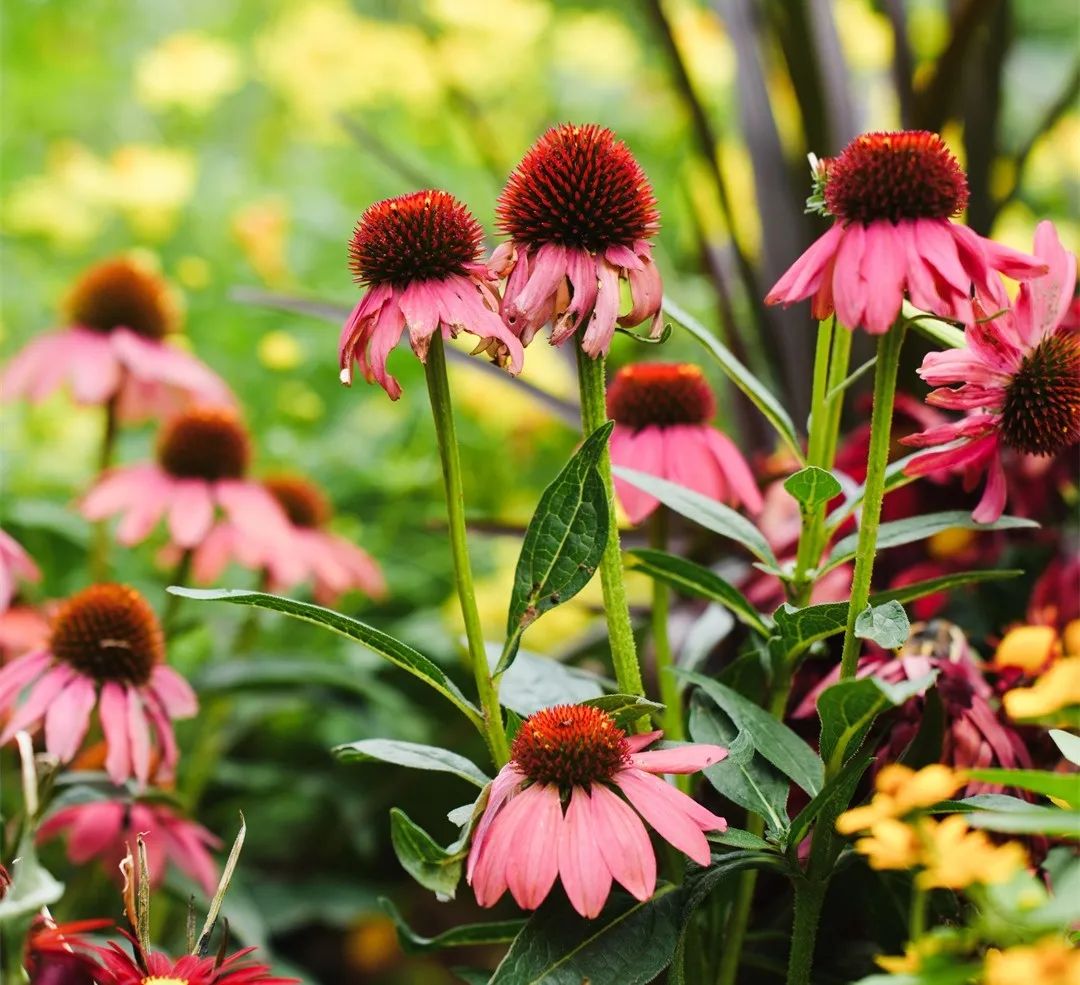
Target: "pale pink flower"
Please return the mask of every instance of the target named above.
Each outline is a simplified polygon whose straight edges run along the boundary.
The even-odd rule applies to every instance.
[[[36,836],[38,843],[44,843],[63,834],[67,834],[67,856],[72,865],[81,866],[96,859],[109,873],[120,878],[119,864],[140,834],[144,839],[152,885],[159,885],[164,879],[167,861],[197,882],[207,896],[212,896],[217,886],[218,869],[209,851],[221,848],[221,841],[204,827],[181,816],[164,802],[101,800],[67,806],[48,817],[39,828]]]
[[[117,258],[91,267],[76,284],[67,302],[68,327],[41,334],[12,359],[0,380],[0,391],[7,400],[24,397],[33,402],[41,401],[66,382],[76,402],[85,405],[115,403],[118,416],[129,421],[171,414],[189,402],[230,403],[234,400],[226,383],[199,360],[166,340],[178,325],[168,286],[155,274],[129,258]]]
[[[10,741],[17,731],[44,724],[45,749],[65,764],[75,757],[88,731],[95,708],[107,747],[106,770],[113,782],[121,785],[132,775],[145,785],[151,774],[154,754],[161,760],[156,775],[167,780],[172,774],[178,757],[171,721],[196,714],[197,697],[183,677],[165,663],[165,642],[159,621],[143,596],[128,586],[99,583],[69,598],[57,611],[48,643],[21,656],[0,669],[0,710],[10,713],[0,744]]]
[[[259,483],[245,478],[251,454],[249,437],[232,409],[217,407],[193,407],[167,422],[159,433],[156,462],[114,469],[102,476],[80,503],[81,512],[88,520],[102,520],[118,514],[122,516],[116,539],[126,547],[144,541],[164,516],[172,546],[181,551],[196,548],[207,539],[223,515],[237,534],[236,554],[241,558],[263,558],[275,551],[284,550],[289,542],[288,520],[275,500]]]
[[[549,129],[530,149],[510,177],[497,204],[498,226],[510,239],[495,250],[490,263],[492,271],[507,278],[502,305],[503,318],[526,345],[543,325],[552,323],[551,343],[557,346],[582,329],[581,348],[593,358],[607,354],[617,325],[634,326],[648,320],[653,338],[661,333],[662,281],[649,243],[659,228],[656,201],[646,175],[625,144],[608,129],[595,125],[563,124]],[[630,310],[620,316],[620,281],[628,281],[632,300]]]
[[[41,574],[37,566],[22,546],[7,533],[0,529],[0,614],[8,609],[16,592],[18,580],[23,580],[35,582],[40,580]]]
[[[968,197],[967,178],[940,137],[927,131],[871,132],[855,138],[838,157],[822,162],[817,173],[827,214],[835,218],[833,226],[804,252],[768,293],[766,303],[788,305],[812,296],[812,315],[821,320],[834,313],[849,330],[862,326],[871,334],[883,334],[896,321],[905,295],[922,310],[970,324],[973,319],[971,291],[988,294],[995,290],[996,271],[1021,281],[1046,271],[1037,260],[984,238],[950,218],[964,210]]]
[[[566,705],[545,709],[525,719],[514,741],[511,760],[488,786],[486,807],[473,833],[466,874],[481,906],[493,906],[508,888],[522,909],[537,909],[559,878],[574,909],[589,919],[599,915],[615,880],[637,899],[646,900],[654,893],[657,871],[655,854],[643,820],[672,845],[704,867],[712,858],[704,831],[725,831],[728,823],[664,781],[659,774],[694,773],[725,758],[727,750],[716,745],[690,744],[662,750],[643,751],[663,733],[627,736],[607,713],[586,705]]]
[[[715,398],[700,369],[692,364],[638,363],[622,368],[614,377],[607,394],[607,412],[615,423],[609,444],[612,463],[663,478],[735,507],[741,503],[753,515],[760,511],[763,501],[748,464],[734,442],[710,423],[715,413]],[[632,523],[640,523],[658,507],[659,500],[618,477],[614,480],[617,497]]]
[[[341,382],[351,385],[354,360],[367,382],[377,381],[393,400],[401,396],[400,384],[387,371],[387,359],[407,327],[414,354],[425,363],[433,334],[438,330],[444,339],[455,338],[462,330],[480,338],[480,348],[490,350],[502,362],[508,356],[510,373],[518,374],[523,366],[522,345],[497,314],[499,303],[493,281],[479,259],[482,254],[482,228],[464,205],[444,191],[426,190],[375,203],[362,214],[349,245],[350,265],[357,282],[368,289],[345,323],[340,339],[339,358]]]
[[[1006,479],[1002,456],[1007,449],[1025,455],[1053,456],[1080,440],[1080,336],[1060,329],[1076,283],[1076,258],[1062,247],[1051,222],[1041,222],[1035,233],[1035,252],[1049,272],[1022,285],[1014,308],[972,324],[965,330],[966,347],[926,354],[918,374],[935,389],[926,400],[935,406],[970,412],[963,419],[931,428],[904,439],[904,443],[918,447],[949,446],[917,456],[904,470],[910,475],[925,475],[946,470],[963,470],[968,486],[974,486],[983,472],[988,475],[984,492],[972,515],[977,522],[992,522],[1002,515],[1006,499]]]

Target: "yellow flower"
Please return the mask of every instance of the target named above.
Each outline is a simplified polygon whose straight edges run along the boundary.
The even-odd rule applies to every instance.
[[[1011,947],[1004,950],[990,949],[986,957],[984,985],[1076,985],[1080,980],[1080,950],[1063,938],[1050,937],[1031,945]]]
[[[938,953],[942,947],[942,940],[927,936],[916,941],[907,943],[905,947],[905,952],[903,956],[890,956],[880,955],[875,958],[876,963],[883,969],[891,974],[915,974],[921,970],[923,959]]]
[[[1006,693],[1003,698],[1004,709],[1010,718],[1018,720],[1037,718],[1054,714],[1059,711],[1080,704],[1080,656],[1071,656],[1056,661],[1031,687],[1017,688]]]
[[[270,197],[249,203],[233,213],[230,224],[232,233],[238,242],[245,257],[265,283],[273,285],[288,281],[289,274],[286,253],[286,242],[289,226],[289,216],[286,204],[278,198]]]
[[[196,174],[195,160],[189,152],[161,146],[135,144],[121,147],[112,155],[110,197],[136,232],[151,238],[162,238],[170,233],[178,211],[189,199],[194,189]]]
[[[1069,657],[1080,656],[1080,619],[1074,619],[1067,624],[1062,633],[1062,651],[1064,656]]]
[[[1029,863],[1026,851],[1017,841],[995,846],[984,832],[970,830],[963,815],[953,815],[938,823],[928,820],[921,822],[920,833],[924,841],[924,869],[916,878],[917,885],[922,889],[939,888],[962,889],[974,883],[991,884],[1007,881]]]
[[[137,98],[150,108],[178,107],[197,114],[207,113],[226,95],[236,90],[241,83],[240,60],[234,48],[228,43],[197,32],[182,32],[170,36],[140,58],[135,67],[135,86]]]
[[[949,767],[935,763],[916,772],[903,764],[889,764],[878,773],[875,783],[877,793],[869,804],[846,811],[836,821],[836,831],[845,835],[868,829],[881,820],[901,817],[919,808],[929,807],[951,796],[962,784],[962,780]]]
[[[879,794],[872,798],[869,804],[850,809],[839,816],[835,825],[836,829],[840,834],[849,835],[859,831],[868,830],[880,821],[894,818],[896,814],[895,806],[891,797]]]
[[[1037,673],[1056,655],[1058,647],[1057,634],[1052,626],[1025,625],[1010,630],[1001,641],[994,655],[993,663],[996,668],[1017,667],[1028,673]]]
[[[855,844],[855,848],[858,852],[867,856],[870,866],[875,869],[906,869],[917,865],[921,858],[921,844],[914,828],[900,821],[893,819],[886,819],[877,822],[871,827],[869,836],[859,839]]]
[[[267,368],[278,371],[285,371],[293,369],[300,363],[303,353],[299,344],[293,335],[283,330],[276,330],[266,333],[259,341],[257,347],[257,354],[260,361]]]

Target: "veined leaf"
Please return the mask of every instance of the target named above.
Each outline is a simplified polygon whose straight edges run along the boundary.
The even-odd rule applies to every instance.
[[[604,688],[599,677],[587,671],[526,650],[519,650],[512,663],[501,676],[499,695],[501,704],[507,709],[525,718],[541,709],[560,704],[571,704],[602,696]],[[490,666],[496,667],[502,649],[494,643],[486,647]]]
[[[964,770],[965,776],[980,782],[1022,789],[1066,802],[1071,806],[1080,809],[1080,773],[1062,773],[1024,769],[985,768]]]
[[[392,808],[390,812],[391,820],[391,841],[396,855],[403,868],[421,885],[435,893],[440,900],[449,900],[454,898],[468,847],[455,845],[447,850],[438,845],[424,829],[417,825],[400,809]]]
[[[333,753],[344,761],[380,761],[415,769],[451,773],[482,788],[491,780],[470,760],[446,749],[400,740],[368,739],[340,745],[334,748]]]
[[[842,492],[841,484],[830,472],[815,466],[808,466],[786,478],[784,488],[799,504],[803,511],[811,510],[828,502]]]
[[[612,716],[618,726],[624,729],[632,725],[643,717],[649,715],[656,715],[663,711],[665,706],[637,695],[627,694],[607,694],[579,702],[582,704],[598,708]]]
[[[634,568],[669,585],[682,593],[715,601],[725,606],[745,624],[763,636],[769,636],[771,629],[748,599],[732,585],[708,568],[666,552],[652,549],[636,549],[627,553],[635,562]]]
[[[817,815],[831,802],[839,804],[847,804],[863,774],[875,757],[868,752],[852,756],[796,816],[792,821],[787,837],[787,846],[789,853],[797,852],[799,844],[803,841]]]
[[[1080,841],[1080,811],[1071,811],[1053,807],[1030,806],[1027,810],[991,811],[976,811],[967,816],[967,820],[970,826],[1006,833],[1058,835]]]
[[[392,901],[384,897],[379,899],[380,906],[395,925],[402,950],[411,954],[437,951],[444,948],[491,945],[509,943],[525,925],[525,919],[461,925],[430,938],[419,935],[409,927]],[[486,973],[483,981],[488,982]]]
[[[267,593],[237,589],[193,589],[170,585],[168,591],[172,594],[199,601],[221,601],[281,612],[294,618],[321,626],[355,641],[426,683],[449,700],[483,733],[484,727],[481,713],[434,662],[403,642],[367,624],[323,607]]]
[[[11,871],[12,882],[0,903],[0,924],[30,915],[60,899],[65,887],[43,867],[38,859],[32,835],[29,829],[23,836],[15,851]]]
[[[607,422],[590,435],[543,494],[525,535],[516,571],[507,624],[507,640],[494,674],[501,674],[514,660],[523,631],[545,612],[576,595],[591,579],[604,551],[611,521],[606,489],[597,468],[614,424]]]
[[[884,649],[896,650],[907,641],[910,634],[910,623],[903,607],[897,600],[891,600],[878,605],[868,605],[864,611],[858,614],[855,624],[855,637],[862,639],[868,639]]]

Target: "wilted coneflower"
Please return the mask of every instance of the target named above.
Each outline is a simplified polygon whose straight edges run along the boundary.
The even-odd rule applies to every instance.
[[[728,751],[716,745],[690,744],[662,750],[642,751],[663,733],[627,736],[605,711],[585,705],[564,705],[541,710],[524,721],[514,741],[510,760],[490,785],[485,809],[475,829],[467,865],[467,877],[481,906],[493,906],[508,888],[520,907],[531,910],[542,904],[559,876],[572,906],[587,919],[599,915],[615,880],[640,901],[650,898],[656,886],[656,857],[642,818],[666,840],[701,865],[709,865],[710,851],[704,832],[725,830],[728,823],[670,785],[657,774],[693,773],[722,760]]]
[[[1045,266],[1033,258],[993,242],[950,220],[965,209],[969,195],[966,176],[942,139],[927,130],[865,133],[852,140],[838,157],[820,161],[815,176],[820,196],[810,202],[835,219],[833,226],[808,249],[777,282],[765,300],[771,304],[790,304],[812,296],[813,317],[822,319],[834,313],[846,328],[863,327],[872,334],[884,334],[897,318],[905,293],[919,309],[968,323],[972,322],[971,289],[989,295],[996,291],[995,270],[1022,281],[1045,271]]]
[[[41,579],[40,571],[23,547],[7,533],[0,529],[0,614],[8,609],[16,591],[18,580],[37,581]]]
[[[69,805],[54,813],[43,822],[36,834],[37,843],[44,843],[66,833],[68,860],[78,867],[97,859],[109,873],[120,877],[119,864],[140,834],[145,842],[152,885],[159,885],[165,877],[166,862],[170,862],[200,885],[207,897],[214,895],[219,873],[209,850],[221,848],[220,840],[203,826],[178,814],[164,802],[104,800]]]
[[[190,401],[224,403],[233,401],[228,386],[198,359],[166,341],[178,328],[177,310],[168,284],[159,276],[131,258],[119,257],[94,265],[77,281],[66,302],[65,314],[69,327],[46,333],[34,339],[10,362],[0,382],[6,400],[24,396],[36,403],[66,382],[78,404],[115,406],[116,416],[130,420],[167,415]]]
[[[219,407],[194,407],[167,421],[159,433],[156,463],[114,469],[103,476],[82,500],[81,511],[89,520],[101,520],[117,514],[123,514],[116,536],[123,545],[133,545],[146,539],[162,517],[166,517],[170,540],[180,550],[193,550],[208,537],[222,513],[237,531],[241,542],[234,545],[242,564],[247,557],[264,558],[273,551],[283,550],[288,541],[288,522],[274,498],[258,483],[245,477],[251,459],[251,444],[246,430],[233,410]]]
[[[374,203],[361,215],[349,246],[350,266],[357,282],[368,289],[345,323],[338,346],[342,382],[351,383],[354,360],[368,381],[376,380],[394,400],[400,396],[401,386],[387,371],[386,360],[407,327],[413,351],[425,363],[433,334],[438,330],[444,338],[453,338],[463,331],[480,337],[483,347],[509,353],[509,370],[516,374],[522,369],[522,347],[497,314],[499,302],[481,259],[483,230],[467,208],[450,194],[437,190],[425,190]]]
[[[904,470],[910,475],[925,475],[944,470],[963,470],[970,486],[984,470],[988,475],[985,490],[972,515],[977,522],[992,522],[1002,515],[1006,498],[1006,478],[1001,456],[1005,450],[1036,456],[1053,456],[1080,440],[1080,337],[1060,327],[1071,302],[1076,276],[1076,258],[1062,247],[1052,223],[1044,221],[1036,228],[1035,254],[1049,269],[1045,275],[1022,285],[1014,309],[971,325],[965,331],[967,347],[926,354],[918,374],[930,385],[937,387],[926,399],[935,406],[972,412],[960,421],[935,427],[904,439],[904,443],[918,447],[947,445],[951,447],[917,456]]]
[[[612,463],[664,478],[736,507],[741,502],[751,514],[760,511],[763,501],[749,466],[734,442],[710,423],[715,413],[715,398],[701,370],[693,364],[637,363],[618,370],[607,392],[607,413],[616,424],[609,443]],[[615,492],[632,523],[640,523],[660,505],[657,499],[616,477]]]
[[[565,124],[553,127],[537,140],[511,175],[496,205],[499,229],[511,238],[494,252],[490,267],[507,278],[502,307],[503,318],[526,345],[547,322],[553,323],[551,343],[559,345],[582,328],[581,348],[591,357],[606,356],[617,324],[631,327],[651,319],[650,334],[659,336],[662,285],[650,242],[658,230],[658,209],[648,178],[628,148],[608,129],[595,125]],[[629,280],[632,308],[620,317],[620,280]]]
[[[63,763],[75,758],[96,709],[107,746],[106,772],[119,785],[133,775],[144,785],[150,777],[152,755],[156,747],[160,757],[159,776],[170,777],[178,757],[171,720],[190,717],[197,711],[197,698],[183,677],[165,663],[165,642],[160,623],[146,600],[135,589],[119,584],[96,584],[69,598],[55,614],[48,644],[17,658],[0,670],[0,709],[10,713],[0,744],[8,742],[17,732],[44,722],[45,749]]]

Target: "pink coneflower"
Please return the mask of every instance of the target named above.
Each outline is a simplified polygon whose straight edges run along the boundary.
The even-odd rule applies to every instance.
[[[643,819],[665,839],[703,866],[710,863],[710,849],[703,831],[724,831],[728,824],[655,774],[696,772],[724,758],[728,751],[715,745],[693,744],[670,749],[642,751],[663,733],[627,736],[606,712],[585,705],[564,705],[542,710],[526,719],[515,738],[509,762],[490,785],[486,807],[476,827],[467,864],[467,877],[481,906],[493,906],[508,888],[520,907],[535,910],[548,895],[558,876],[573,907],[585,917],[594,918],[602,909],[614,879],[641,901],[650,898],[656,885],[656,859]]]
[[[557,346],[583,328],[582,349],[593,358],[607,354],[617,324],[630,327],[650,320],[650,332],[655,338],[660,332],[662,285],[650,242],[659,228],[656,201],[648,179],[629,149],[608,129],[595,125],[562,124],[547,131],[531,148],[510,177],[497,203],[498,228],[511,238],[492,254],[491,269],[508,278],[502,305],[503,318],[526,345],[544,324],[553,323],[551,342]],[[621,280],[629,281],[632,308],[619,318]]]
[[[947,469],[963,469],[968,486],[974,485],[982,471],[988,474],[985,490],[972,515],[977,522],[992,522],[1002,515],[1006,498],[1006,479],[1001,456],[1006,449],[1026,455],[1053,456],[1080,440],[1080,336],[1059,329],[1076,282],[1076,258],[1063,248],[1051,223],[1042,221],[1035,232],[1035,254],[1049,267],[1046,275],[1022,285],[1014,308],[989,320],[976,322],[965,330],[966,348],[926,354],[918,374],[935,389],[926,400],[936,406],[972,412],[962,420],[930,429],[904,439],[906,444],[921,447],[958,444],[917,456],[906,468],[908,475],[925,475]]]
[[[160,952],[146,951],[131,937],[133,957],[113,941],[102,947],[92,948],[104,967],[95,970],[95,976],[100,985],[298,985],[298,980],[273,976],[269,966],[246,960],[256,949],[251,947],[238,951],[226,958],[222,955],[202,958],[189,954],[175,960]]]
[[[145,785],[151,773],[151,758],[156,748],[160,755],[159,776],[170,777],[178,757],[171,720],[193,716],[198,702],[186,680],[165,663],[164,637],[158,619],[144,598],[129,586],[99,583],[71,597],[57,610],[47,646],[31,651],[0,669],[0,709],[12,713],[0,738],[0,745],[9,741],[17,731],[44,723],[45,749],[65,764],[74,758],[87,732],[95,707],[108,748],[105,768],[113,782],[121,785],[132,775]]]
[[[172,413],[188,402],[230,403],[233,399],[227,385],[198,359],[165,341],[177,328],[177,312],[168,286],[160,277],[127,257],[101,262],[84,273],[68,297],[65,314],[70,326],[38,336],[12,360],[0,381],[0,389],[8,399],[24,396],[37,403],[66,382],[78,404],[95,405],[116,402],[118,416],[129,421]]]
[[[15,594],[18,580],[35,581],[40,580],[41,572],[22,546],[4,531],[0,529],[0,614],[8,609]]]
[[[342,382],[351,384],[354,360],[368,382],[377,381],[393,400],[401,396],[400,384],[386,371],[387,358],[407,328],[414,353],[425,363],[433,334],[438,330],[446,340],[464,331],[481,338],[481,347],[509,355],[510,373],[520,373],[523,360],[522,346],[497,315],[499,301],[481,258],[483,233],[480,225],[464,205],[444,191],[425,190],[375,203],[362,214],[349,245],[350,266],[357,282],[368,289],[351,313],[340,336],[339,355]]]
[[[1018,280],[1044,273],[1046,267],[1028,256],[980,237],[969,228],[949,220],[965,209],[968,198],[967,178],[939,135],[924,131],[873,132],[856,137],[838,157],[822,161],[815,177],[823,186],[824,211],[836,221],[793,265],[767,294],[766,303],[788,305],[812,296],[812,314],[820,320],[834,313],[842,324],[851,329],[861,326],[874,335],[886,332],[898,316],[905,293],[919,309],[968,323],[972,321],[971,289],[988,295],[995,291],[994,270]]]
[[[611,462],[661,477],[733,506],[741,503],[752,513],[757,513],[764,503],[748,464],[733,442],[710,424],[715,412],[714,396],[701,370],[692,364],[638,363],[622,368],[615,376],[607,393],[607,410],[615,425],[610,441]],[[633,524],[640,523],[658,507],[658,500],[617,477],[614,485],[620,502]]]
[[[263,558],[273,551],[283,549],[288,540],[288,522],[274,498],[258,483],[245,478],[251,455],[250,439],[233,410],[218,407],[195,407],[166,422],[159,434],[156,463],[115,469],[105,474],[82,500],[81,513],[94,521],[122,513],[116,537],[122,545],[133,545],[146,539],[162,517],[166,517],[170,541],[179,550],[193,549],[205,541],[222,513],[241,539],[236,552]]]
[[[220,840],[204,827],[177,814],[165,803],[148,801],[131,803],[114,800],[105,800],[71,805],[56,812],[39,827],[36,838],[40,844],[67,833],[67,858],[73,865],[81,866],[95,859],[101,862],[107,871],[120,876],[119,863],[124,859],[137,836],[143,835],[153,885],[159,885],[165,874],[166,862],[170,862],[200,885],[207,896],[212,896],[217,885],[218,871],[209,849],[220,849]]]

